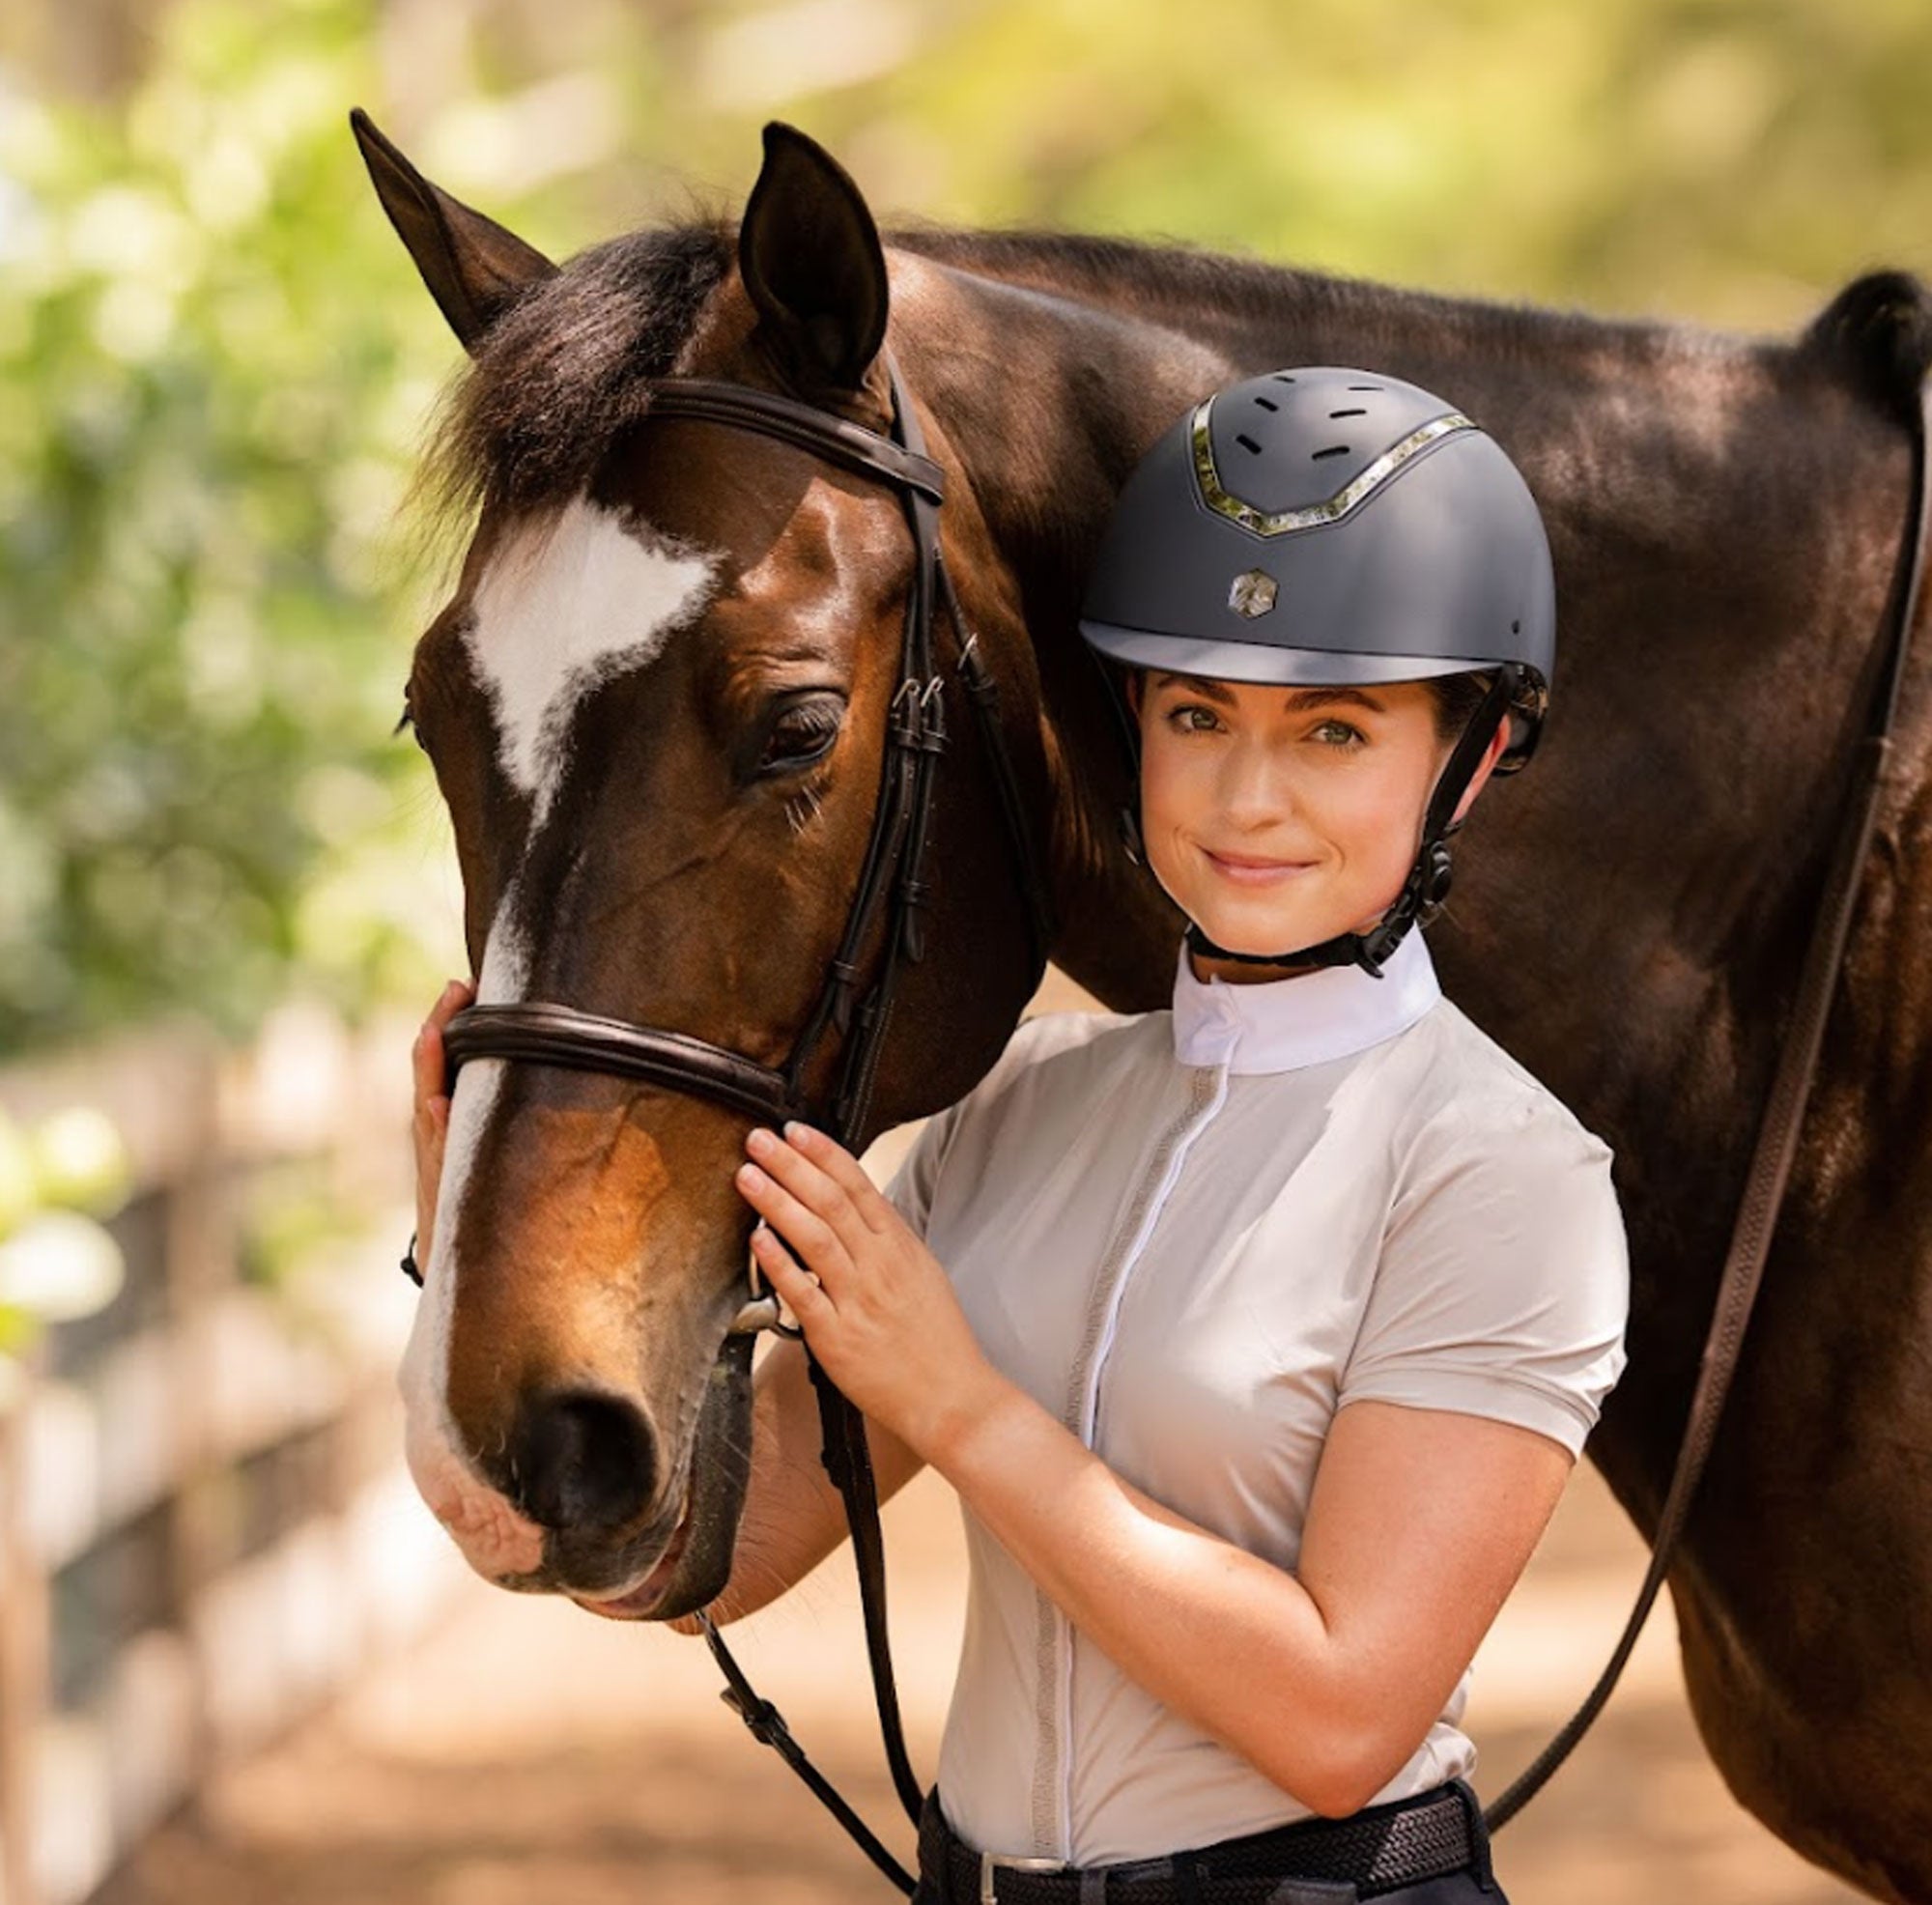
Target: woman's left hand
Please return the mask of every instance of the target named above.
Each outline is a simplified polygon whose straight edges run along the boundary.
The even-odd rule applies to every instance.
[[[761,1270],[804,1330],[812,1353],[854,1405],[933,1464],[950,1438],[985,1407],[1001,1379],[980,1351],[943,1268],[844,1147],[809,1124],[790,1123],[782,1136],[759,1126],[748,1134],[745,1146],[753,1162],[739,1168],[734,1185],[765,1221],[753,1233],[752,1247]]]

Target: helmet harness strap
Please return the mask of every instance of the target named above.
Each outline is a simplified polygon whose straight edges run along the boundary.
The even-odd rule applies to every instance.
[[[1448,839],[1463,823],[1451,817],[1481,758],[1520,686],[1523,671],[1517,663],[1498,665],[1494,679],[1463,732],[1432,793],[1425,814],[1418,853],[1399,896],[1368,933],[1345,932],[1300,951],[1264,955],[1239,952],[1219,947],[1191,920],[1184,934],[1187,947],[1203,956],[1252,964],[1337,966],[1358,964],[1374,978],[1383,978],[1382,966],[1412,926],[1426,926],[1438,914],[1450,889],[1452,869]]]

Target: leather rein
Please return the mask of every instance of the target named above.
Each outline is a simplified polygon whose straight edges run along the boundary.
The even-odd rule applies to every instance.
[[[1919,384],[1906,565],[1893,617],[1876,658],[1877,678],[1865,727],[1851,764],[1837,841],[1801,974],[1795,1005],[1765,1108],[1719,1284],[1682,1443],[1636,1602],[1605,1668],[1576,1713],[1525,1771],[1484,1811],[1487,1828],[1498,1831],[1553,1774],[1605,1704],[1639,1635],[1683,1532],[1733,1378],[1791,1169],[1879,808],[1896,773],[1896,748],[1890,736],[1924,568],[1928,526],[1928,441],[1932,441],[1932,382]]]
[[[656,382],[648,414],[696,417],[769,434],[893,485],[902,496],[918,558],[907,607],[900,679],[890,710],[884,783],[846,931],[822,991],[784,1067],[772,1068],[701,1039],[547,1004],[475,1005],[455,1015],[444,1032],[450,1073],[470,1058],[519,1059],[609,1072],[704,1096],[760,1119],[808,1118],[842,1141],[864,1126],[900,963],[922,957],[928,887],[922,877],[935,763],[945,745],[941,676],[932,671],[931,611],[936,593],[954,627],[959,676],[979,720],[1028,913],[1036,979],[1051,946],[1053,910],[997,714],[997,687],[976,652],[939,553],[936,519],[944,486],[888,351],[894,412],[892,438],[752,386],[687,379]],[[1484,1815],[1487,1830],[1498,1831],[1552,1775],[1601,1712],[1630,1657],[1678,1545],[1728,1394],[1789,1176],[1880,803],[1893,783],[1896,753],[1891,734],[1928,539],[1927,443],[1932,437],[1932,383],[1919,386],[1910,547],[1865,729],[1852,763],[1841,827],[1727,1254],[1682,1444],[1635,1605],[1606,1667],[1576,1715]],[[842,1494],[853,1536],[868,1650],[886,1751],[902,1805],[917,1825],[923,1798],[905,1749],[886,1633],[884,1565],[875,1486],[862,1418],[810,1356],[807,1357],[820,1407],[824,1464]],[[915,1881],[806,1757],[774,1706],[757,1696],[704,1612],[700,1626],[728,1685],[722,1697],[812,1789],[883,1873],[909,1895]],[[805,1068],[829,1028],[846,1039],[839,1082],[829,1115],[813,1120],[802,1093]],[[780,1328],[777,1299],[769,1292],[745,1304],[720,1354],[747,1359],[758,1329]],[[878,971],[861,998],[862,952],[882,912],[891,910]]]

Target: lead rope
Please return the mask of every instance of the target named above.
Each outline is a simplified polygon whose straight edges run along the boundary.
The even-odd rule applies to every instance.
[[[1684,1527],[1734,1376],[1790,1171],[1881,798],[1890,785],[1894,748],[1890,737],[1908,641],[1922,580],[1928,528],[1927,440],[1932,440],[1932,384],[1920,384],[1912,542],[1905,588],[1889,654],[1883,658],[1872,716],[1855,760],[1838,848],[1802,974],[1797,1003],[1764,1116],[1720,1284],[1682,1445],[1637,1600],[1608,1664],[1579,1709],[1524,1773],[1484,1812],[1485,1827],[1494,1834],[1537,1792],[1577,1744],[1608,1698],[1643,1628]]]

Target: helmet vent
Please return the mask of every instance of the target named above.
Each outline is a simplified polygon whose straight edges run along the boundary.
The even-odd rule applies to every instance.
[[[1349,416],[1355,416],[1367,414],[1366,410],[1361,408],[1353,408],[1335,411],[1328,413],[1331,420]]]
[[[1261,454],[1261,446],[1253,440],[1244,433],[1237,433],[1235,441],[1250,452],[1256,454]]]
[[[1258,406],[1271,412],[1277,412],[1280,407],[1272,400],[1264,396],[1257,395],[1253,400]]]
[[[1313,453],[1310,461],[1318,461],[1331,456],[1350,454],[1350,446],[1344,444],[1330,446]]]
[[[1350,385],[1346,388],[1351,392],[1380,392],[1384,386],[1370,385]]]
[[[1293,375],[1281,373],[1272,374],[1273,381],[1278,381],[1288,384],[1293,384],[1296,380]]]

